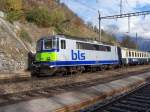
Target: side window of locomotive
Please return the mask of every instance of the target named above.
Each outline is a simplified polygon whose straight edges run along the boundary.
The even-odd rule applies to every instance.
[[[111,52],[109,51],[111,51],[111,47],[107,46],[107,51]]]
[[[76,48],[79,49],[88,50],[101,51],[110,52],[111,51],[111,47],[110,46],[106,46],[94,44],[86,43],[76,42]]]
[[[56,40],[57,45],[57,49],[59,49],[59,39]]]
[[[61,40],[61,49],[66,49],[66,41],[65,40]]]
[[[54,39],[53,42],[53,48],[58,49],[59,49],[59,39],[57,38],[58,39]]]

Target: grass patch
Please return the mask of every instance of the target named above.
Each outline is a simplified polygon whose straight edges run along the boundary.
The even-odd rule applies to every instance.
[[[23,15],[21,14],[24,14],[20,11],[10,11],[9,13],[8,11],[6,18],[9,22],[13,23],[13,22],[21,19]]]
[[[22,29],[20,32],[20,36],[22,40],[23,38],[23,40],[28,42],[31,43],[32,43],[32,39],[26,30]]]

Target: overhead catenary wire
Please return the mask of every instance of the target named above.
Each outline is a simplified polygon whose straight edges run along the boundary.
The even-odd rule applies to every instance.
[[[126,9],[124,10],[131,11],[133,10],[133,7],[129,4],[128,0],[125,0],[124,6]]]
[[[143,15],[144,17],[149,14],[150,14],[150,11],[146,11],[136,12],[130,13],[126,13],[124,12],[129,11],[128,9],[129,7],[131,11],[132,8],[130,4],[129,4],[128,0],[118,0],[120,3],[120,14],[116,15],[108,16],[101,16],[100,12],[100,10],[98,14],[100,15],[99,21],[102,22],[103,19],[115,19],[116,20],[120,18],[128,18],[128,33],[130,33],[130,21],[131,17],[135,16],[139,16]],[[88,10],[93,11],[91,12],[97,13],[98,9],[93,7],[89,6],[90,5],[86,3],[83,1],[79,0],[75,0],[73,1],[83,6]],[[100,1],[96,0],[96,3],[100,3],[98,2]],[[101,26],[100,24],[99,26]]]
[[[144,11],[131,13],[122,14],[109,16],[104,16],[100,18],[102,19],[114,19],[123,18],[136,16],[147,15],[149,15],[150,14],[150,10],[146,11]]]
[[[97,9],[94,8],[90,6],[90,7],[85,3],[82,2],[78,0],[74,0],[74,2],[78,3],[87,8],[88,9],[89,9],[97,13]]]

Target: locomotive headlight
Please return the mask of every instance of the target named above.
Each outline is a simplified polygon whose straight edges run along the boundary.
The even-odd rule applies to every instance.
[[[55,66],[50,66],[50,68],[53,68]]]
[[[51,60],[50,57],[47,57],[47,61],[50,61]]]

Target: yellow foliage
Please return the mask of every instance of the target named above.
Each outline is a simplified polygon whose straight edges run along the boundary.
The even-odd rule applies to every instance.
[[[18,11],[22,10],[22,2],[24,1],[20,0],[0,0],[0,6],[2,10],[7,11]]]
[[[8,2],[10,5],[10,9],[15,10],[21,10],[22,8],[22,0],[8,0]]]

